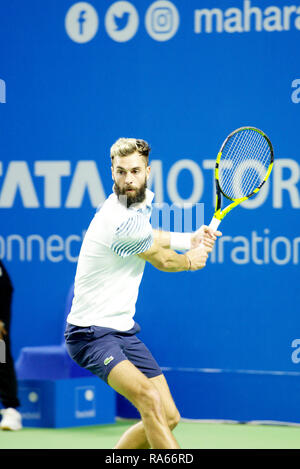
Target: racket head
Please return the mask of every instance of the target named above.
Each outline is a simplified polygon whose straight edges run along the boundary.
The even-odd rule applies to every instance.
[[[274,154],[272,143],[266,134],[261,130],[255,127],[250,126],[246,126],[237,129],[230,133],[223,143],[217,157],[215,171],[216,187],[226,198],[234,202],[240,202],[251,197],[259,191],[270,175],[273,166]]]

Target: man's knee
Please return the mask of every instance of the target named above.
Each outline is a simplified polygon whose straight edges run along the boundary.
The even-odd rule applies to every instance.
[[[167,420],[169,428],[172,430],[177,426],[180,420],[180,414],[177,408],[175,408],[172,412],[167,415]]]
[[[160,418],[162,413],[162,404],[160,394],[150,382],[145,381],[138,386],[136,397],[136,405],[142,416],[152,416]]]
[[[163,405],[159,391],[149,382],[145,382],[139,387],[137,395],[137,406],[142,416],[150,415],[157,418],[162,418],[163,410]],[[180,414],[177,408],[174,406],[171,411],[165,412],[168,426],[172,430],[176,427],[180,420]]]

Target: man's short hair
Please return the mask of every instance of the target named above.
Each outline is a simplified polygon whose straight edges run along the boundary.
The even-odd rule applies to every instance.
[[[130,155],[136,152],[145,157],[146,164],[149,165],[149,154],[151,150],[149,144],[145,141],[141,139],[129,138],[119,138],[112,146],[110,150],[110,154],[112,165],[113,163],[114,157],[118,156],[119,157],[125,157]]]

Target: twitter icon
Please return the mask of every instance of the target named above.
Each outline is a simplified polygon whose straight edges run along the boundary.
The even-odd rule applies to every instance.
[[[130,13],[128,12],[124,12],[121,17],[119,17],[115,15],[114,17],[114,21],[116,25],[116,30],[118,30],[119,31],[125,29],[129,21]]]
[[[110,6],[106,13],[105,18],[105,28],[108,34],[114,41],[119,42],[126,42],[133,38],[137,31],[139,24],[139,18],[138,13],[136,9],[130,2],[126,1],[117,1]]]

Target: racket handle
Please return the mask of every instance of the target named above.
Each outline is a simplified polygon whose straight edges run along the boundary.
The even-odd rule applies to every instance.
[[[213,217],[209,225],[209,227],[213,229],[215,231],[217,230],[219,225],[221,221],[214,217]]]

